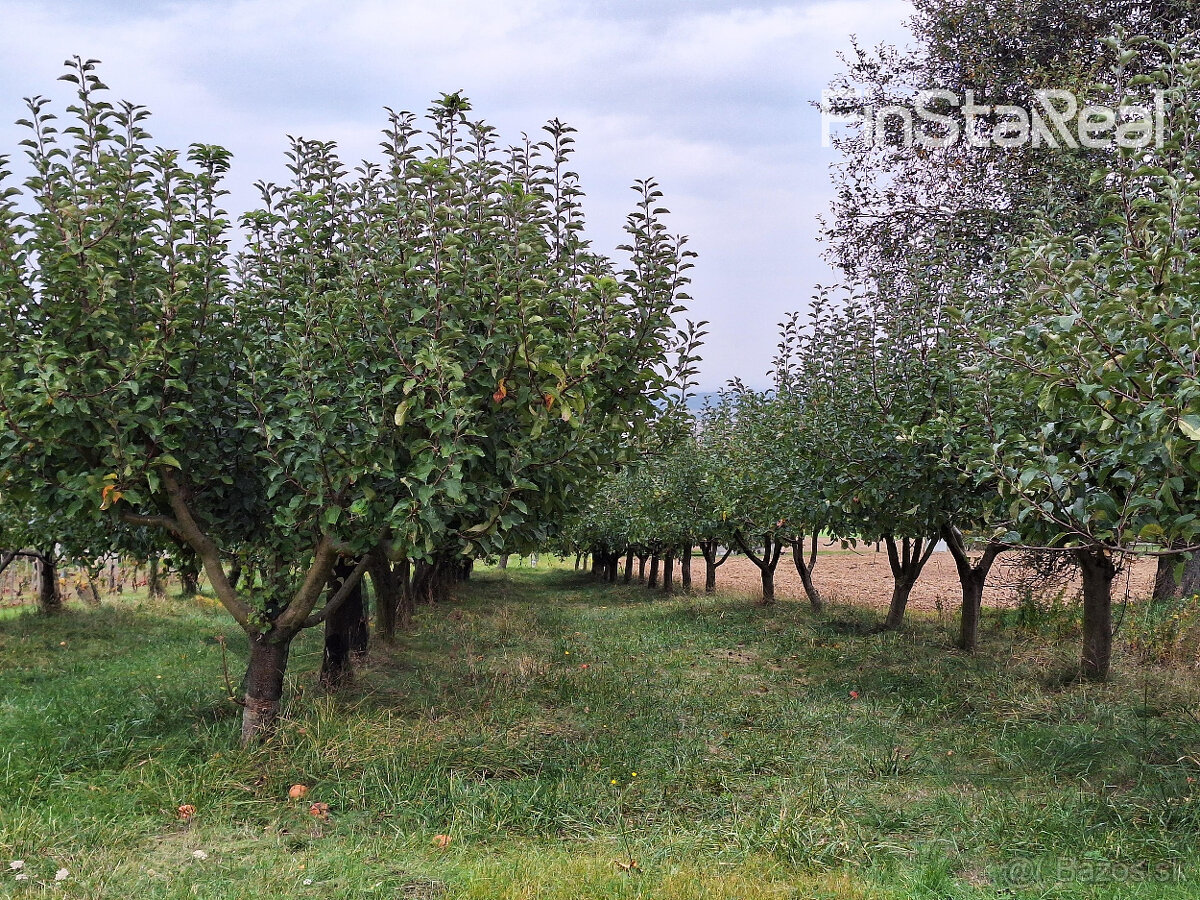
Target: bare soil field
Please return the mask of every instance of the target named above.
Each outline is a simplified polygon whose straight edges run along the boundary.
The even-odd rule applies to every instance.
[[[892,590],[892,577],[886,551],[877,552],[869,546],[856,550],[820,552],[815,570],[815,583],[827,601],[887,608]],[[1077,577],[1063,584],[1039,584],[1029,571],[1002,556],[993,568],[984,595],[984,607],[1002,607],[1016,604],[1025,585],[1051,597],[1063,590],[1067,596],[1077,595],[1080,586]],[[956,609],[961,601],[961,592],[953,560],[948,552],[936,551],[930,559],[912,593],[908,608],[934,611],[941,607],[947,610]],[[762,592],[758,567],[744,557],[734,554],[717,570],[717,589],[752,596]],[[1122,572],[1114,584],[1114,598],[1124,596],[1127,582],[1131,597],[1148,597],[1153,585],[1156,563],[1150,559],[1137,561],[1128,572]],[[789,551],[784,552],[775,575],[776,598],[780,600],[805,600],[803,588]],[[693,561],[693,582],[703,585],[703,559]]]

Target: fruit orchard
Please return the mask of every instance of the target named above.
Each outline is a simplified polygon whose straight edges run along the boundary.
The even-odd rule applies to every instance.
[[[784,321],[766,390],[737,380],[696,410],[693,400],[705,323],[686,320],[692,251],[671,229],[657,182],[637,180],[623,245],[603,254],[586,238],[582,188],[571,168],[575,129],[554,119],[537,136],[507,145],[459,93],[441,95],[423,116],[389,111],[378,159],[351,164],[323,140],[291,139],[288,183],[260,183],[258,207],[235,217],[223,208],[229,151],[200,142],[181,152],[154,147],[148,110],[110,97],[94,60],[69,63],[70,105],[30,98],[21,177],[0,157],[0,546],[0,565],[37,561],[43,609],[58,608],[60,563],[98,583],[115,559],[174,571],[192,592],[202,578],[249,641],[241,739],[248,744],[274,729],[292,642],[303,629],[325,629],[323,682],[336,689],[373,632],[387,642],[410,624],[415,603],[442,599],[481,560],[545,549],[587,555],[597,578],[642,581],[665,592],[700,590],[691,565],[698,549],[710,593],[730,552],[744,554],[759,571],[762,603],[774,601],[777,566],[794,565],[815,615],[826,605],[814,577],[820,540],[880,546],[894,582],[883,630],[901,629],[912,590],[939,545],[952,554],[962,588],[960,647],[975,649],[985,582],[1000,554],[1035,551],[1078,566],[1083,581],[1081,675],[1103,681],[1111,669],[1114,581],[1133,558],[1160,559],[1160,599],[1196,591],[1200,539],[1200,411],[1196,335],[1200,329],[1200,71],[1190,38],[1117,29],[1104,40],[1107,89],[1134,100],[1153,88],[1165,94],[1169,137],[1151,152],[1087,150],[1061,158],[949,148],[933,154],[845,137],[825,239],[843,284],[818,288],[806,312]],[[962,88],[1032,87],[1034,75],[1021,67],[962,68],[945,36],[947,9],[923,2],[920,54],[850,57],[844,79],[882,97],[955,78]],[[1039,63],[1079,80],[1070,62],[1050,55]],[[1016,18],[1013,33],[1030,40],[1031,23]],[[364,603],[364,578],[374,598],[374,623]]]

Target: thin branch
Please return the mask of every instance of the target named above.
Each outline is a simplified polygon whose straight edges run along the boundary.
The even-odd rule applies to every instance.
[[[181,526],[173,518],[163,515],[157,515],[151,516],[138,514],[126,511],[122,511],[120,515],[121,520],[127,524],[155,528],[160,528],[181,539],[185,540]]]

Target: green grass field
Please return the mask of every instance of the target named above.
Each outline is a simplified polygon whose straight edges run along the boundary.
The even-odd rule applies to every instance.
[[[319,635],[306,635],[292,658],[292,697],[278,737],[251,752],[236,749],[238,708],[225,698],[221,641],[226,638],[233,681],[240,677],[243,638],[212,601],[126,602],[46,620],[31,614],[0,620],[0,896],[107,898],[896,898],[1192,898],[1199,896],[1200,784],[1200,687],[1178,671],[1140,668],[1123,657],[1111,685],[1077,685],[1063,678],[1076,649],[987,620],[983,653],[972,659],[949,649],[948,625],[915,618],[901,634],[873,633],[874,614],[837,607],[820,620],[794,603],[763,609],[735,597],[661,600],[643,590],[592,585],[572,572],[544,567],[479,574],[452,605],[420,610],[415,631],[393,649],[376,647],[353,692],[335,699],[316,692]],[[330,805],[328,822],[308,814],[313,800]],[[293,782],[311,786],[305,801],[288,800]],[[187,803],[197,812],[182,822],[177,808]]]

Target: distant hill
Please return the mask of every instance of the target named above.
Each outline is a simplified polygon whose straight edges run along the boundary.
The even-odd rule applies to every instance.
[[[718,392],[714,391],[700,392],[689,397],[687,405],[690,410],[694,412],[701,410],[707,398],[711,398],[711,401],[715,404],[718,398]]]

